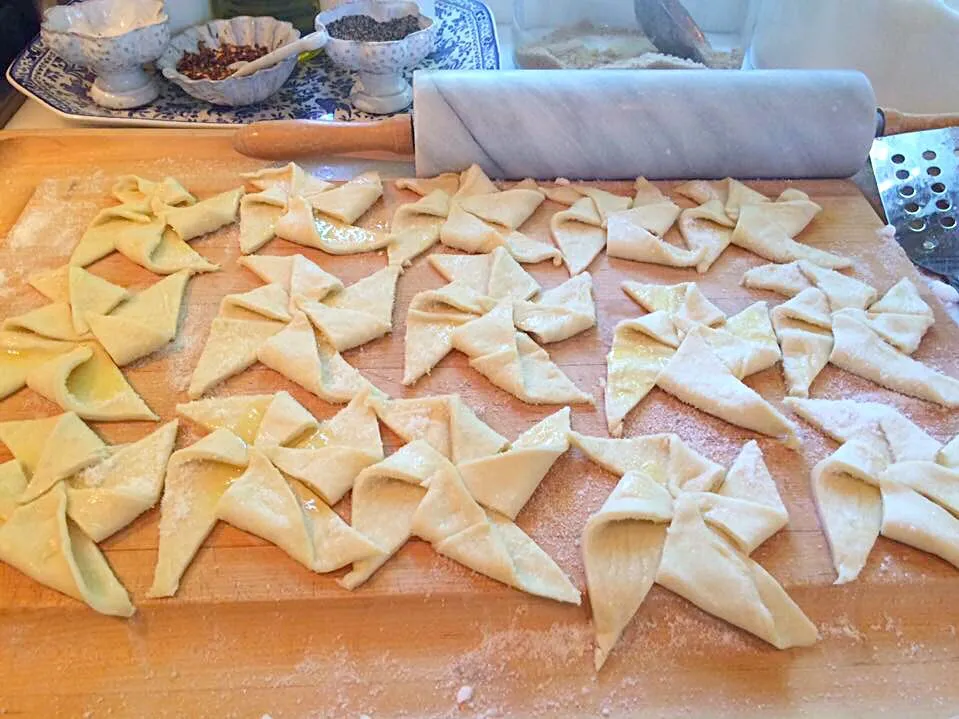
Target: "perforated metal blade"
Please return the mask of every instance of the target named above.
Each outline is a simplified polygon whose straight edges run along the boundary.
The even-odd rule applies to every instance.
[[[870,155],[882,203],[889,223],[895,227],[897,240],[915,264],[942,277],[959,290],[959,128],[893,135],[875,140]]]

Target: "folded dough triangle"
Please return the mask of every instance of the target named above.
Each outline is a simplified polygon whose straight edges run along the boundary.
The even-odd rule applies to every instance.
[[[726,186],[718,191],[719,195],[724,197],[724,210],[730,220],[737,222],[741,215],[744,206],[768,204],[771,200],[761,193],[732,178],[726,178],[723,182]]]
[[[168,176],[157,182],[131,174],[120,176],[111,189],[111,194],[122,203],[134,203],[147,204],[155,198],[167,205],[173,206],[182,205],[191,205],[196,203],[196,198],[174,178]]]
[[[503,299],[526,300],[534,296],[540,289],[539,283],[521,267],[505,248],[497,247],[491,253],[476,255],[433,254],[429,258],[431,265],[449,282],[455,282],[468,287],[479,294],[498,300]]]
[[[182,303],[186,287],[192,273],[187,270],[182,270],[163,279],[124,302],[108,314],[87,313],[86,319],[93,334],[118,366],[123,366],[155,352],[176,337]]]
[[[439,395],[413,399],[391,399],[372,397],[367,401],[380,420],[391,430],[407,443],[423,440],[437,452],[455,464],[459,464],[498,453],[510,443],[486,424],[456,395]]]
[[[725,212],[723,204],[718,198],[705,202],[697,207],[682,210],[678,224],[679,230],[690,252],[702,252],[702,257],[696,266],[697,273],[705,273],[730,244],[735,223],[729,219]]]
[[[289,444],[302,439],[319,426],[317,420],[287,392],[281,391],[274,394],[244,395],[199,400],[175,406],[177,413],[211,431],[226,429],[250,445],[263,448]]]
[[[26,376],[26,383],[34,391],[57,404],[66,411],[75,411],[81,418],[102,421],[143,420],[159,420],[158,415],[154,414],[131,386],[103,348],[97,342],[87,342],[32,369]]]
[[[710,346],[697,330],[693,330],[687,336],[656,380],[658,386],[684,402],[733,424],[782,440],[790,447],[798,447],[799,443],[793,424],[774,407],[753,390],[741,382]]]
[[[807,397],[812,383],[827,363],[833,346],[833,339],[831,330],[832,320],[826,295],[814,287],[809,287],[788,301],[772,309],[772,322],[783,353],[783,369],[788,395],[796,397]]]
[[[332,292],[319,301],[305,298],[294,298],[298,307],[336,350],[343,352],[383,336],[392,330],[392,317],[397,283],[400,271],[398,266],[390,265],[337,292]]]
[[[298,480],[315,492],[329,505],[335,505],[352,487],[356,476],[365,468],[383,459],[384,454],[376,414],[368,405],[369,397],[368,391],[355,396],[349,404],[336,415],[302,438],[286,446],[278,445],[265,450],[272,463],[285,474]]]
[[[757,563],[709,528],[703,518],[695,495],[685,495],[676,499],[673,519],[669,527],[656,580],[660,584],[690,601],[705,611],[746,630],[780,649],[811,645],[819,639],[817,629],[774,578]]]
[[[72,313],[69,303],[63,302],[55,302],[40,307],[18,316],[5,319],[2,324],[2,329],[9,332],[29,332],[48,339],[76,342],[89,338],[89,334],[80,335],[75,331],[72,320]]]
[[[305,314],[297,311],[288,325],[261,344],[256,351],[256,359],[326,401],[333,403],[346,403],[363,390],[372,386],[359,372],[356,368],[352,367],[323,335],[317,335]]]
[[[226,295],[221,301],[219,316],[247,320],[274,320],[280,322],[287,322],[292,318],[288,310],[290,298],[281,286],[277,284],[267,284],[244,293]]]
[[[469,493],[481,505],[514,520],[533,494],[554,463],[569,448],[570,410],[567,406],[546,418],[519,436],[507,451],[458,463],[457,468]]]
[[[24,475],[29,481],[18,501],[23,504],[32,501],[61,481],[101,461],[105,455],[107,445],[73,412],[67,412],[60,415],[40,420],[25,420],[0,423],[0,442],[4,443],[22,467]]]
[[[259,192],[245,194],[241,200],[239,209],[240,225],[240,252],[246,255],[256,252],[276,236],[276,225],[287,209],[289,195],[283,188],[275,186]]]
[[[321,300],[331,293],[343,290],[343,285],[339,278],[327,272],[308,258],[300,254],[288,256],[273,256],[253,255],[239,258],[238,263],[249,269],[266,283],[278,285],[290,296],[290,312],[296,309],[295,298],[304,298],[314,300]]]
[[[879,481],[882,500],[882,516],[881,535],[940,557],[959,568],[959,521],[954,514],[955,508],[949,511],[908,486],[884,477]]]
[[[110,254],[115,250],[118,237],[127,233],[141,230],[144,225],[149,225],[154,221],[149,209],[140,205],[130,203],[104,209],[96,215],[73,250],[69,262],[71,266],[85,267]],[[155,235],[156,227],[151,227],[148,232]]]
[[[514,188],[506,190],[480,194],[473,194],[457,199],[459,206],[467,212],[485,221],[513,230],[517,229],[528,220],[545,199],[544,194],[537,189]]]
[[[242,178],[257,189],[263,191],[273,189],[277,189],[290,196],[299,195],[309,198],[332,188],[333,184],[312,176],[295,163],[291,162],[282,167],[266,168],[253,172],[240,174]]]
[[[596,309],[593,297],[593,285],[592,278],[588,271],[574,276],[558,286],[544,291],[533,301],[519,301],[514,304],[513,311],[515,327],[530,334],[541,344],[562,341],[582,332],[596,324]]]
[[[676,267],[689,267],[698,265],[705,258],[705,250],[694,248],[686,249],[668,243],[663,238],[680,213],[681,209],[654,189],[657,196],[648,190],[632,208],[610,214],[607,223],[607,254],[612,257]]]
[[[672,191],[701,205],[710,202],[718,201],[721,205],[725,216],[725,207],[729,193],[729,184],[728,180],[713,182],[702,180],[692,180],[675,187]],[[762,196],[764,200],[769,199]],[[733,223],[735,219],[730,218]]]
[[[886,292],[881,299],[870,305],[863,321],[886,341],[907,354],[912,354],[918,347],[925,333],[934,323],[934,315],[931,309],[921,297],[915,285],[907,278],[903,278]]]
[[[713,325],[723,322],[726,318],[725,314],[709,301],[699,289],[697,284],[690,282],[671,285],[647,284],[628,281],[623,283],[623,289],[628,296],[649,312],[663,311],[669,313],[684,329],[690,323]]]
[[[187,241],[215,231],[225,226],[236,222],[241,198],[243,194],[243,188],[239,187],[219,194],[191,205],[173,207],[169,206],[155,207],[155,214],[174,230],[182,240]]]
[[[213,272],[220,269],[218,265],[212,263],[198,253],[173,230],[165,227],[163,220],[156,219],[151,224],[129,229],[116,237],[116,250],[135,263],[156,274],[168,275],[183,270],[190,270],[196,272]]]
[[[504,302],[483,316],[454,329],[452,336],[453,346],[470,357],[470,365],[496,385],[525,402],[533,404],[592,403],[592,397],[575,386],[557,365],[553,363],[548,354],[526,335],[515,330],[510,303]]]
[[[383,194],[382,180],[377,172],[365,172],[345,183],[334,188],[312,196],[310,200],[313,209],[344,224],[351,225],[371,208]]]
[[[83,470],[67,481],[68,516],[93,542],[101,542],[132,522],[160,500],[167,464],[176,439],[178,423],[175,419],[139,441],[120,447],[100,463]]]
[[[315,216],[313,208],[304,197],[294,196],[289,199],[287,212],[276,221],[274,228],[276,236],[307,247],[312,247],[334,255],[354,254],[372,251],[386,247],[390,241],[390,235],[385,232],[366,229],[323,216]]]
[[[913,359],[887,343],[852,310],[842,310],[833,314],[833,333],[835,340],[829,361],[840,368],[898,392],[949,407],[959,407],[959,379],[945,375]]]
[[[427,196],[436,191],[441,191],[450,196],[455,195],[459,189],[460,181],[460,173],[449,172],[430,178],[399,178],[393,183],[397,189],[411,191],[422,197]]]
[[[410,386],[426,374],[453,349],[452,333],[455,328],[471,321],[491,309],[494,301],[458,281],[436,290],[425,290],[413,296],[408,308],[404,352],[404,366],[403,385]]]
[[[552,238],[561,253],[571,276],[584,272],[606,245],[607,235],[604,220],[592,198],[582,197],[569,208],[553,215],[550,221],[550,230]]]
[[[84,317],[87,312],[98,314],[107,314],[121,302],[129,297],[127,290],[90,273],[79,267],[74,266],[69,269],[68,281],[69,285],[69,294],[73,324],[77,335],[82,335],[89,331],[89,327]]]
[[[400,205],[394,214],[391,224],[391,239],[388,249],[388,264],[407,267],[415,257],[429,249],[439,241],[441,228],[450,212],[450,195],[441,190],[435,190],[415,202]]]
[[[74,349],[74,343],[48,339],[31,333],[0,331],[0,399],[7,397],[26,385],[26,378],[32,368],[38,366],[59,355]]]
[[[826,295],[831,312],[846,308],[864,309],[876,298],[876,290],[865,283],[832,270],[820,267],[811,262],[799,261],[787,264],[771,264],[758,267],[746,272],[743,278],[743,285],[750,288],[770,290],[787,297],[794,297],[807,288],[815,287]]]
[[[777,202],[748,205],[741,208],[737,224],[731,238],[731,243],[773,262],[785,263],[800,260],[805,260],[825,268],[836,269],[848,268],[853,264],[851,260],[797,241],[793,239],[822,208],[808,200],[794,200],[786,202]]]
[[[654,583],[665,543],[668,523],[672,518],[672,497],[664,487],[642,472],[630,471],[623,476],[600,509],[587,520],[581,540],[588,592],[596,636],[594,664],[599,671],[627,625],[639,608]]]
[[[100,613],[114,616],[129,617],[136,613],[127,593],[116,577],[96,544],[67,519],[67,497],[63,484],[58,484],[41,497],[14,510],[0,528],[0,559],[37,581],[73,598],[82,601]]]
[[[15,458],[0,464],[0,527],[4,524],[19,506],[18,500],[26,487],[28,481],[21,465]]]
[[[219,429],[188,447],[174,452],[169,461],[160,515],[158,556],[152,585],[148,597],[172,597],[177,591],[181,577],[201,545],[217,521],[217,504],[232,482],[243,474],[249,460],[249,454],[245,443],[227,430]]]
[[[214,386],[228,378],[252,366],[257,360],[257,353],[267,340],[280,331],[284,327],[281,323],[264,319],[257,321],[217,317],[213,320],[206,342],[191,379],[187,395],[194,399],[199,397]]]

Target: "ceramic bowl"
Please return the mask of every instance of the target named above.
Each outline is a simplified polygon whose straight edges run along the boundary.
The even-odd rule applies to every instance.
[[[437,24],[434,19],[421,14],[417,3],[403,0],[348,0],[336,7],[317,15],[315,24],[318,31],[336,20],[349,15],[367,15],[381,22],[412,15],[417,17],[420,29],[398,41],[367,42],[339,39],[331,36],[324,49],[335,64],[358,74],[351,94],[351,100],[355,107],[370,113],[385,114],[400,111],[412,103],[412,90],[403,73],[416,66],[434,50]]]
[[[158,88],[154,79],[144,71],[143,66],[157,59],[171,40],[163,0],[87,0],[73,5],[51,7],[46,11],[41,28],[42,41],[67,62],[89,68],[97,75],[89,94],[96,103],[114,109],[125,109],[147,104],[158,96]]]
[[[218,47],[224,43],[238,45],[264,45],[271,51],[299,39],[301,33],[289,23],[270,17],[252,17],[242,16],[226,20],[215,20],[188,29],[174,37],[167,49],[157,61],[157,66],[164,76],[192,96],[216,105],[239,106],[258,103],[277,92],[290,76],[296,66],[297,56],[292,56],[271,67],[265,68],[245,77],[229,77],[223,80],[191,79],[177,70],[177,64],[185,52],[195,52],[202,41],[209,47]]]

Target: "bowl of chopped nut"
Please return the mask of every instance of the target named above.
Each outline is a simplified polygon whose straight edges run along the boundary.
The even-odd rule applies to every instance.
[[[289,23],[270,17],[251,17],[241,16],[225,20],[215,20],[189,28],[173,38],[168,47],[156,64],[163,76],[194,97],[216,105],[239,106],[260,102],[278,91],[292,73],[298,57],[293,55],[275,64],[239,78],[233,74],[242,63],[250,62],[299,39],[301,33]]]
[[[376,114],[385,114],[400,111],[412,103],[412,88],[403,74],[417,65],[433,51],[435,45],[436,25],[434,19],[420,13],[418,2],[404,0],[346,0],[332,9],[316,15],[316,31],[325,30],[329,36],[325,49],[332,62],[357,74],[350,100],[357,109]]]

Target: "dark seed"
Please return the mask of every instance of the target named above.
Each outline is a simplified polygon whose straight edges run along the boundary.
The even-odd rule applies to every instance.
[[[177,70],[191,79],[200,79],[221,80],[231,75],[233,71],[228,68],[232,63],[243,61],[252,61],[259,58],[268,53],[268,47],[258,45],[248,46],[224,44],[216,48],[210,48],[201,40],[195,53],[185,52],[177,64]]]
[[[367,15],[347,15],[329,24],[326,29],[331,37],[339,39],[367,42],[376,42],[400,40],[411,34],[420,30],[418,18],[413,15],[409,15],[384,22],[380,22]]]

